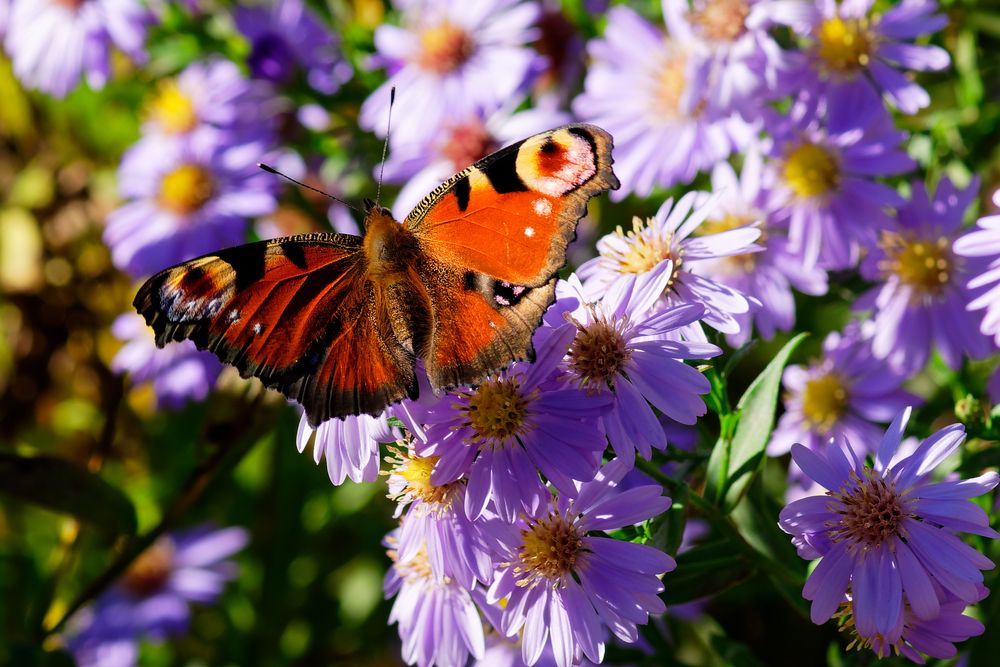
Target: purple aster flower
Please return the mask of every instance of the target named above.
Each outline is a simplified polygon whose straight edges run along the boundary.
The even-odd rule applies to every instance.
[[[990,528],[987,513],[967,498],[989,493],[1000,481],[995,471],[976,478],[933,483],[929,478],[934,469],[961,445],[965,437],[963,426],[956,424],[941,429],[923,441],[912,455],[901,457],[897,451],[911,411],[908,407],[896,417],[875,450],[874,467],[865,464],[846,447],[829,447],[818,453],[796,443],[791,456],[807,475],[827,490],[826,494],[807,497],[790,503],[780,512],[779,527],[813,548],[812,558],[822,558],[804,585],[803,596],[812,601],[811,616],[814,623],[822,624],[837,611],[850,587],[855,625],[861,637],[879,637],[890,646],[902,638],[905,603],[919,619],[930,620],[941,615],[941,591],[969,604],[978,600],[983,578],[980,570],[994,568],[993,562],[955,536],[956,532],[965,532],[996,539],[1000,534]]]
[[[303,413],[296,435],[296,447],[301,454],[313,436],[313,457],[317,465],[325,456],[327,471],[331,482],[335,485],[341,485],[347,477],[356,483],[376,481],[380,469],[379,443],[396,441],[397,436],[389,425],[386,414],[375,418],[369,415],[349,416],[343,419],[329,419],[313,429]]]
[[[236,576],[236,565],[227,559],[245,547],[248,539],[246,531],[236,527],[216,529],[206,525],[186,531],[162,537],[134,561],[122,577],[90,606],[81,611],[80,618],[73,621],[73,634],[67,642],[70,650],[85,664],[84,660],[101,660],[100,665],[129,665],[130,650],[135,648],[135,641],[141,638],[157,640],[184,634],[187,630],[191,615],[190,604],[213,604],[222,593],[225,583]]]
[[[598,425],[599,417],[611,407],[608,395],[590,395],[576,388],[559,384],[553,378],[575,334],[574,325],[565,324],[557,329],[543,326],[536,331],[534,342],[537,357],[534,363],[516,362],[500,373],[486,378],[474,389],[458,389],[448,394],[427,411],[427,443],[416,443],[416,451],[421,457],[439,457],[432,476],[434,485],[444,485],[466,475],[468,482],[464,509],[471,520],[479,519],[490,501],[501,519],[511,523],[521,511],[532,516],[546,507],[550,492],[538,477],[540,472],[559,489],[570,491],[574,488],[573,480],[591,480],[608,441]]]
[[[624,643],[635,643],[638,638],[637,624],[645,624],[649,614],[664,613],[665,607],[658,595],[664,588],[658,576],[675,568],[673,558],[653,547],[600,536],[593,533],[633,525],[664,512],[670,505],[670,499],[661,495],[661,487],[653,485],[618,491],[617,486],[629,468],[616,459],[605,465],[593,480],[547,501],[545,511],[536,518],[522,517],[515,525],[496,529],[503,560],[486,598],[490,605],[505,601],[499,630],[509,638],[522,631],[522,658],[527,665],[534,665],[547,645],[551,646],[557,666],[564,667],[577,663],[582,657],[601,663],[607,627]]]
[[[760,235],[760,230],[750,225],[715,234],[691,236],[715,209],[717,197],[706,199],[706,193],[689,192],[675,204],[668,198],[654,216],[644,222],[638,217],[633,218],[633,229],[626,233],[621,228],[597,241],[599,256],[582,264],[578,270],[587,294],[595,297],[604,293],[614,281],[632,281],[666,263],[670,265],[663,305],[669,306],[691,303],[703,304],[707,311],[703,322],[724,333],[735,334],[741,330],[736,316],[748,313],[751,305],[744,294],[699,274],[699,266],[709,260],[756,251],[760,248],[753,243]],[[704,332],[697,323],[682,328],[684,337],[705,342]]]
[[[873,332],[872,323],[860,324],[854,321],[842,332],[830,332],[823,344],[823,356],[806,367],[795,365],[788,366],[783,373],[784,412],[773,433],[767,449],[768,455],[779,456],[789,453],[796,442],[815,452],[822,452],[833,439],[849,442],[856,456],[863,458],[879,440],[882,430],[873,422],[890,422],[905,406],[920,403],[919,398],[901,388],[908,376],[873,355],[871,348]],[[793,480],[805,487],[811,482],[794,463],[789,471]]]
[[[669,340],[670,333],[703,317],[706,309],[700,304],[677,305],[661,310],[653,309],[671,276],[671,263],[665,262],[635,281],[616,281],[600,301],[587,303],[576,275],[557,286],[557,307],[548,317],[563,316],[578,328],[566,358],[567,379],[592,396],[603,395],[611,398],[611,409],[600,418],[618,459],[631,468],[636,449],[643,458],[650,459],[651,448],[664,449],[668,441],[650,403],[673,420],[692,425],[707,409],[700,395],[710,392],[710,383],[704,375],[681,360],[686,359],[703,359],[721,354],[722,350],[712,344]]]
[[[828,102],[807,91],[793,105],[788,115],[766,114],[768,129],[773,138],[770,166],[772,189],[766,208],[773,213],[774,221],[788,226],[791,250],[801,255],[808,268],[818,263],[829,269],[849,268],[858,261],[860,247],[873,245],[877,230],[888,226],[890,220],[884,209],[902,204],[903,198],[892,188],[875,180],[876,176],[898,175],[913,169],[914,163],[899,146],[906,134],[897,130],[879,102],[866,105],[859,101],[841,121],[834,118]]]
[[[727,343],[736,348],[749,341],[754,323],[762,339],[770,340],[777,331],[790,331],[795,324],[795,305],[792,287],[806,294],[818,296],[828,292],[826,272],[817,267],[806,267],[788,248],[788,241],[779,225],[766,226],[767,216],[760,208],[768,196],[762,185],[763,167],[761,156],[757,150],[752,149],[745,154],[742,171],[739,177],[728,162],[719,163],[712,171],[712,191],[719,194],[718,204],[699,231],[704,234],[719,233],[754,224],[762,231],[758,243],[764,247],[761,251],[727,256],[701,262],[697,268],[700,274],[753,298],[749,312],[733,315],[740,325],[739,332],[727,334]]]
[[[407,664],[423,667],[465,665],[470,657],[480,659],[484,652],[483,624],[469,591],[455,582],[433,576],[425,552],[407,561],[399,561],[395,547],[397,530],[386,537],[387,553],[394,563],[385,576],[383,588],[386,598],[396,596],[389,618],[389,624],[397,623],[402,646],[402,655]]]
[[[154,153],[149,146],[136,145],[125,154],[119,170],[119,190],[130,201],[109,215],[103,239],[111,247],[113,264],[135,277],[148,275],[173,264],[244,241],[249,218],[269,213],[275,206],[276,180],[255,166],[261,154],[255,144],[209,149],[167,141]]]
[[[981,358],[992,352],[991,341],[979,331],[980,322],[978,315],[967,310],[976,295],[966,284],[987,266],[983,257],[958,257],[952,250],[953,243],[961,231],[962,219],[977,190],[977,180],[964,190],[957,190],[947,177],[939,183],[933,199],[922,181],[913,183],[910,201],[899,209],[895,226],[882,231],[877,247],[867,256],[861,269],[864,276],[881,282],[857,300],[856,309],[872,309],[876,332],[872,345],[874,354],[911,373],[919,371],[927,362],[932,346],[936,346],[946,364],[957,369],[964,357]]]
[[[894,107],[907,114],[913,114],[930,104],[930,96],[912,77],[899,70],[936,71],[946,69],[951,62],[948,53],[940,47],[912,43],[915,38],[937,32],[947,24],[947,16],[935,13],[939,7],[934,0],[905,0],[880,14],[872,11],[875,0],[859,0],[848,2],[821,0],[815,3],[815,12],[805,36],[811,43],[809,76],[824,83],[828,97],[835,100],[862,100],[880,102],[879,93]],[[845,104],[844,113],[851,113],[849,106]]]
[[[471,115],[485,116],[524,89],[544,64],[544,59],[524,45],[538,38],[538,31],[533,27],[540,13],[536,3],[523,3],[518,0],[486,0],[470,3],[460,0],[434,0],[420,3],[394,0],[395,6],[401,10],[403,27],[382,24],[375,32],[375,45],[378,53],[371,63],[387,70],[390,78],[363,103],[359,120],[362,127],[384,137],[386,132],[391,88],[396,87],[398,108],[410,111],[396,116],[392,127],[393,139],[407,143],[428,141],[449,120],[461,121]]]
[[[969,310],[985,310],[980,330],[984,335],[993,337],[995,346],[1000,347],[1000,215],[994,214],[982,217],[977,221],[978,229],[969,232],[958,238],[953,245],[954,254],[975,259],[983,263],[988,262],[988,266],[977,265],[979,272],[969,272],[971,277],[967,285],[968,289],[980,291],[968,305]],[[1000,188],[994,192],[992,200],[994,205],[1000,209]]]
[[[707,104],[713,112],[738,112],[748,120],[753,120],[768,97],[775,97],[789,73],[800,67],[800,54],[784,50],[767,30],[775,25],[794,26],[802,30],[808,26],[813,13],[810,3],[779,0],[700,0],[690,3],[685,0],[663,0],[664,18],[672,38],[685,42],[698,42],[709,57]]]
[[[12,62],[15,75],[25,86],[38,89],[61,98],[78,84],[83,74],[92,88],[102,88],[110,73],[110,50],[114,45],[139,63],[145,60],[143,46],[147,26],[152,17],[143,3],[138,0],[12,0],[7,21],[5,45]]]
[[[304,5],[303,0],[275,0],[271,7],[238,7],[234,16],[237,27],[250,41],[251,47],[248,62],[252,76],[282,85],[288,84],[299,71],[303,72],[310,87],[318,92],[329,95],[334,93],[352,76],[351,66],[342,57],[336,39]]]
[[[707,91],[703,84],[711,63],[694,42],[687,43],[665,37],[663,31],[649,23],[630,8],[618,5],[609,11],[604,37],[590,41],[587,48],[592,60],[585,81],[585,91],[574,100],[573,110],[579,117],[605,127],[615,138],[615,169],[623,187],[611,193],[612,200],[620,200],[630,193],[646,196],[657,186],[666,187],[692,180],[699,170],[708,169],[749,144],[756,132],[736,114],[721,116],[704,113]]]
[[[211,353],[199,351],[191,341],[170,344],[163,348],[157,348],[152,330],[137,313],[130,312],[116,318],[111,329],[114,336],[125,343],[112,360],[111,367],[116,374],[129,373],[132,384],[152,383],[158,408],[176,409],[182,407],[188,400],[202,400],[214,386],[222,367],[221,362]]]
[[[392,467],[388,480],[389,498],[397,502],[396,517],[407,511],[396,536],[397,563],[407,563],[416,558],[424,559],[436,578],[455,582],[467,590],[473,589],[477,582],[489,583],[493,573],[490,542],[484,538],[482,531],[489,521],[481,517],[475,522],[469,520],[464,512],[466,488],[464,480],[439,485],[434,483],[432,474],[438,459],[434,457],[423,458],[415,455],[412,450],[404,451],[396,447],[389,447],[394,457],[388,460]]]
[[[435,135],[422,142],[393,141],[391,154],[385,163],[385,178],[387,182],[406,183],[398,195],[393,208],[397,218],[403,219],[415,205],[435,187],[471,164],[503,147],[532,135],[569,122],[569,114],[553,110],[531,109],[516,113],[510,113],[516,105],[508,105],[485,118],[476,113],[463,118],[454,118],[445,122]]]

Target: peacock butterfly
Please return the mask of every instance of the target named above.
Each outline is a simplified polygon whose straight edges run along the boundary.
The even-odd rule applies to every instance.
[[[241,245],[178,264],[151,277],[141,287],[132,303],[155,332],[157,346],[187,338],[237,368],[243,377],[254,376],[301,404],[312,426],[331,418],[364,413],[375,414],[393,402],[418,396],[414,357],[421,357],[433,391],[475,382],[512,361],[533,357],[532,334],[554,297],[556,276],[590,197],[620,185],[612,170],[612,137],[599,127],[573,123],[536,135],[490,154],[437,187],[398,224],[384,207],[365,201],[364,237],[331,233],[301,235]]]

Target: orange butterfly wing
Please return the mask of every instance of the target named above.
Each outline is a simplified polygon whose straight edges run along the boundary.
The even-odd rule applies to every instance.
[[[224,362],[236,366],[244,377],[254,376],[302,404],[311,423],[352,414],[377,413],[388,404],[417,393],[412,354],[403,348],[392,334],[385,309],[367,275],[361,238],[337,234],[318,234],[247,244],[185,262],[153,276],[140,289],[133,304],[154,330],[159,346],[171,340],[191,339],[201,349],[211,350]]]
[[[575,236],[577,222],[585,213],[589,198],[619,184],[611,168],[612,139],[602,128],[576,123],[535,135],[486,157],[435,189],[407,217],[403,224],[412,232],[428,261],[419,273],[430,297],[432,313],[428,348],[424,353],[429,380],[435,389],[473,382],[514,360],[533,358],[531,336],[554,297],[555,273],[564,265],[566,249]]]

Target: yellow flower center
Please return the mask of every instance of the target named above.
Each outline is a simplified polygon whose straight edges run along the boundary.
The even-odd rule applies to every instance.
[[[633,229],[626,233],[619,225],[616,229],[615,234],[624,241],[628,249],[623,253],[615,253],[610,258],[618,265],[617,270],[621,273],[641,274],[650,271],[661,261],[665,259],[673,259],[675,276],[679,269],[682,261],[680,256],[673,257],[671,247],[672,236],[665,237],[649,233],[648,223],[644,223],[637,215],[633,220]]]
[[[478,444],[500,443],[520,434],[524,431],[527,414],[528,401],[520,392],[517,380],[513,378],[502,379],[495,377],[486,380],[469,395],[469,404],[467,410],[468,423],[478,434]]]
[[[573,523],[563,516],[553,514],[546,518],[529,521],[528,528],[521,531],[522,545],[518,554],[520,563],[515,569],[518,586],[529,586],[540,580],[556,580],[571,573],[582,550],[582,540],[583,536]]]
[[[848,402],[847,392],[841,379],[835,373],[831,372],[807,382],[803,393],[802,406],[803,415],[812,427],[821,434],[827,432],[840,418],[844,412]]]
[[[885,272],[895,274],[902,283],[911,287],[918,293],[936,295],[949,283],[954,264],[954,260],[948,238],[943,236],[936,239],[916,239],[911,236],[890,232],[882,232],[881,244],[887,256],[881,267]]]
[[[813,143],[804,143],[787,153],[783,173],[785,179],[789,186],[799,197],[806,198],[822,195],[837,187],[840,177],[840,169],[836,156],[829,150]]]
[[[725,42],[732,42],[746,31],[745,21],[750,12],[750,8],[746,0],[708,0],[700,11],[691,12],[691,22],[700,26],[703,34],[707,39]]]
[[[455,172],[460,171],[499,148],[496,141],[481,122],[468,122],[446,127],[446,137],[441,149],[442,154],[451,162]]]
[[[439,457],[416,457],[394,448],[390,448],[396,455],[393,473],[398,475],[406,481],[405,488],[392,498],[407,496],[413,499],[436,505],[450,505],[450,500],[452,493],[456,487],[455,483],[436,485],[432,483],[431,476]]]
[[[161,182],[159,197],[159,203],[161,207],[179,215],[189,215],[200,209],[214,194],[215,185],[211,173],[206,169],[198,165],[186,164],[175,169],[166,175]]]
[[[702,236],[721,233],[745,226],[753,222],[754,218],[749,216],[730,213],[725,213],[723,217],[706,219],[694,232],[697,236]],[[734,274],[738,275],[752,272],[756,266],[757,257],[758,253],[751,252],[737,255],[730,255],[719,258],[719,263],[716,267],[723,273],[730,275]],[[764,240],[763,232],[757,241],[762,244]]]
[[[405,562],[399,562],[399,558],[398,549],[392,548],[388,549],[386,553],[393,563],[393,566],[402,578],[409,583],[419,583],[432,581],[434,577],[426,550],[426,548],[422,546],[412,558]],[[390,538],[390,542],[393,547],[396,545],[396,540]]]
[[[157,92],[150,105],[150,116],[167,134],[183,134],[192,130],[197,124],[198,118],[192,99],[179,89],[175,80],[169,80],[161,83]]]
[[[463,29],[446,20],[441,23],[423,30],[420,35],[420,51],[417,57],[417,62],[422,68],[441,74],[449,73],[457,69],[471,57],[475,50],[475,44],[470,35]]]
[[[817,51],[830,70],[842,73],[850,73],[863,68],[869,64],[874,47],[874,36],[869,27],[869,22],[865,19],[852,19],[844,20],[838,17],[834,17],[823,22],[819,29]]]
[[[848,540],[848,549],[860,551],[877,548],[884,543],[904,534],[902,523],[909,514],[905,501],[897,492],[893,481],[887,481],[866,466],[861,477],[852,472],[851,477],[838,491],[827,491],[828,495],[842,503],[843,509],[837,508],[840,515],[839,521],[830,533],[831,541]]]
[[[631,351],[627,346],[622,333],[611,323],[602,318],[585,325],[575,322],[578,330],[568,354],[571,368],[580,380],[582,386],[597,389],[606,387],[614,388],[615,380],[631,356]]]
[[[672,48],[655,77],[653,84],[653,91],[652,110],[654,118],[661,120],[672,120],[679,115],[681,98],[685,91],[687,83],[686,73],[687,61],[686,55],[675,50]]]
[[[137,558],[129,567],[121,578],[121,583],[125,589],[137,597],[147,597],[157,592],[168,580],[173,568],[174,548],[172,541],[168,538],[164,537],[158,540]]]

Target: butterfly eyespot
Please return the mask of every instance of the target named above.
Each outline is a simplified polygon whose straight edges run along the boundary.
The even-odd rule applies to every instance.
[[[555,153],[559,150],[559,146],[550,138],[541,146],[540,150],[542,153],[549,154]]]

